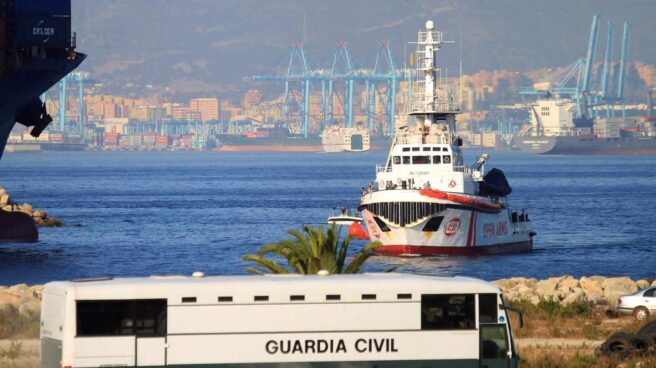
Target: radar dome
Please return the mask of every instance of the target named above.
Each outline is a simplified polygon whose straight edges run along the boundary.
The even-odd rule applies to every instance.
[[[426,26],[427,30],[432,30],[434,26],[434,25],[432,20],[430,20],[426,22]]]

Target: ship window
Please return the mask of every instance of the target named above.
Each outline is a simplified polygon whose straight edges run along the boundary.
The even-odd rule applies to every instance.
[[[384,232],[388,232],[391,231],[391,230],[388,225],[384,222],[378,217],[374,217],[374,219],[379,228]]]
[[[410,156],[403,156],[403,164],[410,164]]]
[[[396,165],[401,164],[401,160],[400,156],[394,156],[393,159],[393,163]]]
[[[475,328],[475,303],[473,294],[453,294],[451,295],[422,295],[421,304],[421,326],[422,330],[466,330]]]
[[[412,151],[418,151],[421,149],[418,147],[412,147]]]
[[[443,158],[443,163],[446,164],[450,164],[451,162],[451,156],[449,155],[444,155]]]
[[[402,148],[402,151],[405,152],[409,152],[410,150],[410,148],[409,147],[406,147]]]
[[[447,147],[443,147],[442,150],[442,151],[447,152],[448,152],[448,151]]]
[[[432,150],[435,151],[440,151],[441,148],[439,147],[433,147]]]
[[[423,149],[421,150],[426,151],[430,151],[431,149],[431,147],[423,147]]]
[[[412,156],[412,163],[415,164],[430,164],[430,156]]]
[[[433,164],[440,164],[441,162],[441,156],[437,155],[436,155],[434,156],[433,157]]]
[[[438,216],[430,219],[426,224],[423,229],[423,231],[428,232],[433,232],[438,231],[439,228],[444,217],[442,216]]]

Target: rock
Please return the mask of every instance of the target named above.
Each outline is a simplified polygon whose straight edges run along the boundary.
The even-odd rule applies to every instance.
[[[585,295],[587,302],[595,304],[598,304],[605,300],[604,297],[603,288],[600,282],[594,280],[594,279],[586,277],[582,277],[579,281],[580,288],[581,288]]]
[[[579,288],[579,281],[570,276],[566,276],[560,279],[557,286],[556,294],[560,300],[564,300],[571,294],[574,289]]]
[[[2,207],[2,210],[9,212],[13,211],[13,206],[11,205],[7,205]]]
[[[64,223],[58,219],[53,217],[48,217],[44,219],[40,218],[36,220],[35,220],[38,227],[60,227],[64,226]]]
[[[10,203],[10,196],[6,193],[0,196],[0,206],[5,206]]]
[[[24,203],[24,204],[20,206],[20,211],[29,215],[32,216],[33,213],[33,209],[31,205],[27,203]]]
[[[32,217],[22,212],[10,212],[2,210],[4,211],[0,211],[0,242],[4,241],[9,242],[32,242],[38,240],[38,232],[36,224]]]
[[[643,280],[639,280],[636,282],[636,286],[639,288],[637,289],[643,289],[649,286],[650,286],[650,284],[648,280],[647,280],[641,279]]]
[[[654,280],[651,285],[652,286],[656,286],[656,280]]]
[[[604,296],[608,302],[612,307],[615,307],[619,296],[632,293],[638,290],[637,284],[627,277],[618,277],[614,278],[608,278],[601,284],[604,289]]]
[[[43,219],[47,218],[47,214],[46,212],[41,210],[36,210],[38,211],[34,211],[32,216],[36,219],[37,218]]]
[[[7,194],[6,190],[4,188],[0,188],[0,197]]]
[[[573,289],[572,288],[571,293],[570,293],[562,300],[562,304],[565,305],[575,304],[580,303],[586,303],[587,299],[585,294],[581,288],[577,287]]]
[[[553,300],[558,300],[557,285],[561,278],[553,278],[553,277],[546,280],[541,280],[537,282],[534,289],[537,295],[546,299]]]

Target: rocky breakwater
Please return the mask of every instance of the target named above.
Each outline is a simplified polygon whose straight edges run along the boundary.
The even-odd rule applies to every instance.
[[[644,279],[635,281],[628,277],[615,277],[593,276],[577,278],[570,276],[560,276],[541,280],[530,278],[518,277],[493,281],[492,283],[501,288],[505,299],[511,301],[527,301],[537,305],[541,300],[556,301],[564,305],[583,303],[595,306],[599,305],[613,308],[617,307],[617,300],[619,296],[631,293],[651,285],[656,287],[656,280],[648,280]]]

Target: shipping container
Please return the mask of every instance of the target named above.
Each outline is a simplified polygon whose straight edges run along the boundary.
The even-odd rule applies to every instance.
[[[17,47],[33,47],[56,48],[64,49],[71,47],[71,17],[65,17],[45,16],[31,15],[16,16],[16,43]]]
[[[71,16],[71,0],[16,0],[15,5],[15,10],[17,15],[64,15]]]

